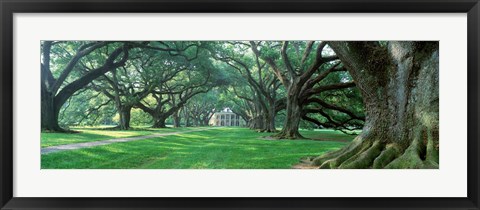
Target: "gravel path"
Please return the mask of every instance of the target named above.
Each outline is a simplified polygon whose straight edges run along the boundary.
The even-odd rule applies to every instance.
[[[123,142],[127,142],[147,139],[151,138],[158,137],[173,135],[191,132],[194,132],[212,129],[214,128],[201,128],[199,129],[191,130],[166,133],[162,133],[143,136],[130,137],[124,138],[120,138],[90,142],[79,143],[63,145],[53,146],[49,147],[41,148],[41,155],[46,154],[63,151],[72,150],[91,147],[106,145]]]

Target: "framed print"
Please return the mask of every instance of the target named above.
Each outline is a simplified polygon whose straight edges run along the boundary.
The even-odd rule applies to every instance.
[[[127,1],[2,1],[1,70],[1,209],[65,209],[74,208],[97,209],[275,209],[367,209],[376,208],[409,209],[478,209],[478,48],[479,1],[350,1],[258,1],[254,2],[190,1]]]

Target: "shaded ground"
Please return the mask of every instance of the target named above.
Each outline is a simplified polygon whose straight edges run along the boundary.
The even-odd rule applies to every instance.
[[[142,140],[152,138],[164,136],[174,135],[191,132],[196,132],[209,129],[214,129],[212,128],[197,128],[199,129],[183,130],[173,132],[157,133],[149,135],[144,136],[140,136],[125,138],[120,138],[105,140],[92,141],[88,142],[69,144],[59,145],[57,146],[45,147],[41,149],[41,154],[48,154],[56,152],[66,151],[92,147],[99,146],[107,145],[115,143],[119,143],[126,142]]]
[[[329,151],[343,147],[346,143],[337,141],[319,141],[305,140],[283,141],[263,141],[258,139],[264,136],[272,135],[268,133],[260,133],[244,128],[221,128],[152,138],[135,141],[125,142],[61,152],[42,155],[41,160],[42,169],[86,169],[90,168],[95,169],[288,169],[297,164],[301,158],[317,156]],[[324,135],[320,131],[301,132],[307,136]],[[334,138],[351,138],[338,132]]]
[[[346,143],[351,141],[357,136],[355,135],[348,135],[335,130],[327,129],[316,129],[314,130],[301,130],[302,135],[306,138],[305,140],[327,141],[333,141],[342,142]],[[280,141],[278,140],[285,141],[291,141],[288,139],[281,139],[273,138],[267,135],[268,136],[263,136],[258,139],[263,140],[269,140]]]
[[[195,129],[190,127],[186,128],[133,128],[129,130],[109,130],[106,128],[101,128],[84,127],[80,128],[71,128],[78,133],[41,133],[41,147],[49,147],[53,146],[70,144],[88,142],[92,142],[96,141],[112,139],[117,138],[123,138],[139,136],[143,136],[161,133],[165,133]]]

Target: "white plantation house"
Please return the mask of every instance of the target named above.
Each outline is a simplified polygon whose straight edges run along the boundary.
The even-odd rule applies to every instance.
[[[219,112],[215,112],[213,116],[211,118],[209,122],[209,125],[214,126],[245,126],[246,124],[245,120],[238,115],[232,112],[230,108],[226,108]]]

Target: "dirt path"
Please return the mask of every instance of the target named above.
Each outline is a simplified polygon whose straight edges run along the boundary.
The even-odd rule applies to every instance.
[[[98,146],[107,145],[115,143],[126,142],[141,140],[152,138],[159,137],[174,135],[185,133],[201,131],[206,130],[215,129],[213,128],[201,128],[199,129],[191,130],[166,133],[162,133],[143,136],[130,137],[124,138],[120,138],[90,142],[79,143],[62,145],[41,148],[41,154],[47,154],[56,152],[86,148]]]
[[[299,163],[292,166],[292,169],[318,169],[319,167],[320,166],[316,166],[312,165],[312,159],[308,158],[303,158],[305,159],[301,159]]]

